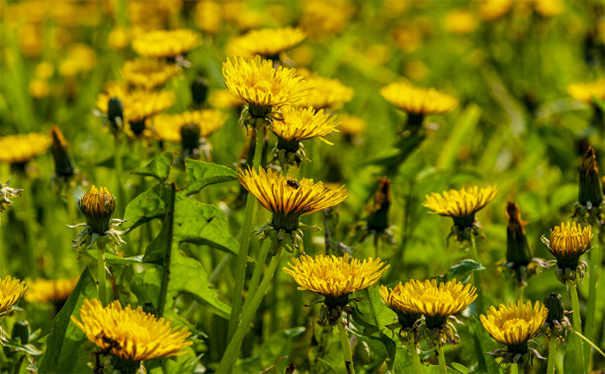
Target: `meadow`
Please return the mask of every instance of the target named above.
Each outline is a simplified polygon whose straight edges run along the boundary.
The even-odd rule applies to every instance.
[[[407,1],[403,0],[195,1],[166,0],[50,1],[0,0],[0,373],[605,373],[605,302],[603,297],[605,225],[605,1],[545,0]]]

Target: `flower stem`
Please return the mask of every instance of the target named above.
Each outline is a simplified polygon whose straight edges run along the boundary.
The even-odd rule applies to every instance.
[[[440,370],[439,370],[441,374],[447,374],[447,366],[443,348],[443,345],[439,345],[438,357],[439,365]]]
[[[104,253],[106,245],[105,238],[100,238],[97,242],[98,253],[97,264],[97,279],[99,291],[99,297],[102,304],[104,307],[108,304],[106,284],[105,258]]]
[[[243,340],[251,322],[256,317],[256,313],[279,264],[281,260],[283,249],[279,249],[278,254],[273,257],[256,292],[247,308],[242,311],[242,317],[228,345],[216,371],[218,373],[227,373],[232,372],[232,368],[236,361]]]
[[[484,305],[482,288],[481,277],[479,272],[475,271],[473,274],[473,281],[475,286],[477,290],[476,311],[478,315],[484,311]],[[470,249],[471,255],[474,261],[481,263],[479,259],[478,253],[477,251],[476,244],[473,232],[471,230],[470,237]]]
[[[518,374],[519,372],[519,368],[518,364],[512,363],[511,362],[509,373],[512,374]]]
[[[601,271],[603,243],[601,233],[597,224],[596,237],[599,239],[597,244],[593,246],[590,256],[589,289],[589,291],[586,311],[585,332],[585,336],[590,340],[594,340],[595,328],[595,317],[596,307],[597,289],[600,287],[599,282]],[[591,368],[591,356],[592,350],[590,346],[586,345],[584,352],[584,365],[588,372]]]
[[[258,287],[264,267],[265,262],[271,246],[271,240],[265,240],[262,244],[260,250],[256,263],[254,268],[252,277],[248,285],[248,293],[245,299],[243,307],[244,311],[248,307]]]
[[[411,351],[412,359],[412,367],[415,373],[417,373],[421,374],[422,372],[422,367],[420,361],[419,355],[416,348],[416,344],[414,336],[414,334],[410,332],[409,345]]]
[[[238,325],[242,305],[243,291],[245,280],[245,276],[249,247],[252,218],[255,206],[255,198],[252,194],[248,193],[246,199],[246,205],[243,225],[241,234],[239,251],[236,264],[235,275],[235,281],[233,298],[232,303],[232,309],[228,329],[227,341],[230,341]],[[256,144],[254,149],[253,168],[256,170],[261,164],[263,141],[263,133],[264,119],[262,119],[262,124],[255,126],[256,130]]]
[[[577,290],[577,283],[575,282],[573,283],[568,283],[568,287],[571,297],[572,302],[573,318],[573,329],[578,332],[582,333],[580,310],[578,295]],[[583,341],[574,335],[572,343],[571,341],[572,347],[571,353],[580,361],[581,372],[585,372],[584,368],[583,347]]]
[[[557,350],[557,342],[556,338],[553,337],[549,339],[549,353],[548,358],[547,369],[546,373],[549,374],[555,374],[555,358]]]
[[[348,335],[344,326],[344,321],[338,321],[337,323],[341,342],[346,369],[348,374],[353,374],[355,373],[352,356],[351,351],[350,343],[349,342]]]
[[[116,173],[117,193],[116,199],[119,203],[117,209],[117,216],[122,217],[124,213],[126,205],[126,198],[122,176],[123,175],[122,152],[122,141],[119,139],[115,139],[114,165],[114,172]]]

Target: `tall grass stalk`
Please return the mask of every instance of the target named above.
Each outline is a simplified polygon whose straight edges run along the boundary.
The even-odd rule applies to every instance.
[[[568,289],[571,297],[572,302],[573,318],[573,329],[581,334],[582,332],[580,309],[578,296],[577,289],[577,280],[576,282],[567,284]],[[576,336],[574,336],[570,342],[572,346],[569,354],[575,355],[577,360],[579,360],[580,364],[579,371],[583,373],[585,372],[584,361],[583,343],[581,339]]]

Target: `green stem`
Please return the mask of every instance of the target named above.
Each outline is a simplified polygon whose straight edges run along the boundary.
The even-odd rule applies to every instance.
[[[338,321],[337,324],[339,331],[345,365],[348,374],[353,374],[355,373],[350,344],[347,332],[344,326],[344,321]]]
[[[593,340],[595,336],[595,320],[596,306],[597,290],[600,285],[598,283],[601,271],[602,255],[603,244],[601,240],[601,236],[597,225],[596,235],[599,241],[593,248],[590,254],[589,290],[586,312],[585,331],[585,335],[589,340]],[[591,357],[592,351],[591,346],[587,345],[584,349],[584,365],[590,373],[591,365]]]
[[[510,363],[510,368],[509,373],[512,374],[518,374],[519,372],[519,368],[518,364],[512,363],[511,365]]]
[[[447,366],[443,348],[443,345],[439,345],[438,357],[439,365],[440,370],[439,370],[441,374],[447,374]]]
[[[98,254],[97,263],[97,279],[99,291],[99,297],[101,302],[104,307],[108,304],[106,285],[105,257],[104,255],[105,247],[106,247],[105,238],[99,238],[97,241]]]
[[[478,315],[484,311],[484,304],[482,288],[481,276],[479,272],[475,271],[473,274],[473,282],[477,290],[477,294],[478,296],[476,301],[477,305],[476,311]],[[470,237],[470,249],[471,255],[474,261],[481,263],[479,259],[478,253],[477,251],[476,244],[473,232],[471,230]]]
[[[414,334],[410,333],[409,344],[409,346],[411,351],[412,359],[412,366],[415,373],[417,373],[421,374],[422,372],[422,368],[418,352],[416,348],[416,344],[414,336]]]
[[[253,272],[253,274],[248,286],[248,293],[245,299],[243,309],[246,310],[258,288],[259,281],[260,282],[267,256],[271,247],[271,240],[265,240],[262,244],[260,250]]]
[[[376,236],[375,239],[375,258],[380,258],[381,256],[381,241],[380,237]]]
[[[557,342],[556,338],[552,337],[549,340],[549,353],[548,358],[547,369],[546,373],[549,374],[555,374],[555,360],[557,349]]]
[[[242,307],[242,302],[244,285],[250,238],[252,218],[255,205],[255,198],[251,193],[247,193],[244,221],[241,234],[239,251],[236,264],[234,292],[232,302],[232,307],[228,330],[227,341],[230,341],[234,334],[237,327]],[[263,133],[264,119],[262,119],[263,125],[256,125],[256,139],[253,162],[253,168],[256,172],[261,163],[263,142]]]
[[[242,311],[242,317],[228,345],[216,371],[218,373],[227,373],[232,372],[232,368],[236,361],[243,340],[251,322],[256,317],[256,313],[279,264],[284,250],[280,249],[278,254],[273,257],[256,292],[247,308]]]
[[[126,204],[126,198],[122,176],[123,176],[122,151],[122,141],[119,139],[115,139],[114,165],[116,176],[117,189],[117,194],[116,198],[118,202],[118,209],[117,216],[121,217],[124,213]]]
[[[580,313],[580,309],[576,283],[568,283],[568,287],[571,297],[572,301],[573,319],[573,329],[578,332],[582,334],[581,318]],[[583,344],[582,340],[577,337],[574,337],[575,341],[571,342],[573,345],[573,353],[580,362],[581,368],[581,372],[585,372],[584,367],[583,348]]]

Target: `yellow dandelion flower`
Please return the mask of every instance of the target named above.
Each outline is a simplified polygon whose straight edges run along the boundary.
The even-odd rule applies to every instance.
[[[0,162],[5,162],[13,164],[21,164],[30,160],[34,157],[47,151],[52,142],[51,138],[48,134],[32,133],[24,135],[9,135],[0,137]]]
[[[307,0],[302,3],[302,17],[300,21],[300,25],[305,32],[311,37],[318,39],[339,33],[345,28],[350,18],[354,12],[354,8],[349,1],[345,0],[321,1],[323,0]]]
[[[462,35],[471,33],[476,30],[478,26],[478,22],[475,17],[471,12],[463,10],[454,10],[447,14],[444,22],[446,30],[452,33]]]
[[[50,86],[46,80],[38,79],[33,79],[30,83],[28,87],[29,94],[34,98],[39,99],[46,97],[50,91]]]
[[[241,107],[245,102],[241,99],[231,94],[228,90],[224,89],[225,90],[216,90],[211,93],[208,100],[211,106],[218,109],[231,109]]]
[[[338,109],[345,103],[351,100],[354,94],[353,89],[344,85],[339,81],[337,79],[325,78],[309,72],[304,69],[300,69],[299,73],[305,77],[308,83],[313,89],[308,96],[304,97],[297,105],[305,107],[312,107],[316,109]]]
[[[567,90],[570,95],[575,99],[589,104],[593,104],[593,97],[601,100],[605,100],[605,78],[597,81],[588,83],[575,83],[568,85]]]
[[[0,280],[0,314],[1,314],[9,310],[23,295],[26,292],[27,288],[26,284],[17,279],[13,279],[10,275]]]
[[[128,306],[123,309],[118,300],[104,308],[98,299],[92,300],[85,300],[80,310],[81,322],[74,315],[71,320],[85,333],[89,340],[103,350],[108,350],[111,355],[131,361],[138,361],[183,354],[182,350],[193,343],[185,340],[191,335],[185,328],[176,329],[170,328],[171,320],[158,319],[151,314],[145,313],[140,306],[135,310]]]
[[[44,80],[48,79],[52,77],[54,73],[54,69],[53,65],[49,62],[48,61],[44,61],[37,65],[35,70],[35,74],[36,78],[43,80]]]
[[[223,125],[227,118],[225,114],[218,110],[198,110],[196,111],[190,111],[179,114],[169,115],[159,115],[154,118],[154,129],[157,138],[163,140],[177,143],[181,143],[181,128],[186,125],[193,124],[197,125],[200,129],[200,137],[205,138],[211,135]]]
[[[590,249],[592,237],[591,227],[587,226],[583,228],[577,223],[562,223],[551,230],[549,244],[548,248],[553,255],[558,258],[577,257],[585,253]]]
[[[220,27],[222,22],[221,7],[217,1],[207,0],[202,0],[197,2],[195,8],[193,17],[196,25],[201,30],[214,35]]]
[[[301,29],[289,27],[284,28],[253,30],[244,35],[234,39],[230,42],[227,48],[229,56],[240,56],[247,59],[254,58],[257,54],[264,58],[275,59],[279,57],[279,54],[299,44],[305,39],[306,35]]]
[[[362,119],[357,117],[346,115],[342,115],[344,116],[339,116],[340,122],[338,129],[343,134],[351,136],[356,136],[362,133],[366,129],[367,123]]]
[[[72,279],[62,279],[56,280],[38,279],[29,283],[29,291],[25,297],[28,302],[48,302],[62,304],[67,300],[77,284],[79,278],[74,278]]]
[[[129,30],[119,26],[115,26],[110,32],[108,36],[107,42],[110,47],[117,50],[121,50],[126,48],[128,46],[130,37],[129,36]]]
[[[335,117],[321,110],[316,112],[313,108],[303,108],[287,106],[281,109],[282,119],[275,121],[271,124],[271,131],[282,140],[290,142],[295,142],[316,137],[329,144],[333,144],[323,139],[323,137],[337,130],[338,123]]]
[[[399,82],[401,83],[393,83],[384,87],[380,91],[381,95],[388,101],[397,107],[411,114],[419,114],[423,115],[444,113],[449,112],[455,108],[458,104],[458,100],[451,96],[440,92],[432,88],[428,89],[420,88],[415,87],[407,83]]]
[[[126,82],[133,86],[140,87],[149,90],[162,85],[181,72],[181,68],[176,65],[157,60],[135,60],[133,61],[126,61],[122,69],[122,73]]]
[[[129,122],[132,132],[137,136],[143,133],[145,126],[145,120],[171,107],[175,101],[175,96],[173,92],[169,91],[157,91],[151,92],[143,90],[139,90],[129,91],[125,85],[118,83],[110,83],[105,88],[105,93],[98,95],[97,102],[97,106],[102,112],[107,113],[109,100],[113,98],[119,98],[123,106],[123,118]]]
[[[295,281],[299,286],[298,290],[308,290],[325,296],[338,297],[351,294],[355,292],[366,288],[379,280],[389,266],[379,258],[375,259],[371,258],[361,261],[357,259],[351,258],[345,253],[343,257],[320,255],[313,257],[307,255],[303,255],[298,258],[293,258],[292,263],[288,263],[288,267],[283,268],[284,272],[293,277]]]
[[[146,57],[155,58],[162,58],[173,59],[188,52],[196,47],[201,43],[199,34],[187,29],[179,29],[175,30],[157,30],[148,32],[137,37],[132,43],[133,49],[139,54]]]
[[[513,0],[486,0],[479,3],[479,12],[482,19],[487,22],[494,21],[502,17],[508,13],[512,7],[513,3]]]
[[[338,204],[345,200],[347,196],[345,188],[334,189],[326,188],[322,182],[315,183],[312,179],[303,178],[299,181],[293,180],[279,174],[270,169],[266,171],[261,167],[258,173],[254,170],[240,171],[239,180],[243,187],[255,196],[266,209],[273,213],[273,225],[277,230],[282,229],[289,231],[296,230],[298,226],[298,218],[302,215],[313,213]]]
[[[380,286],[379,292],[386,305],[397,314],[398,322],[403,329],[409,329],[413,328],[416,322],[421,316],[421,314],[416,312],[411,311],[406,308],[401,301],[403,286],[400,281],[392,290],[383,285]]]
[[[445,318],[455,314],[469,306],[477,297],[475,287],[470,284],[465,285],[459,282],[454,279],[446,283],[439,283],[434,279],[421,282],[416,280],[407,281],[395,295],[398,305],[414,312],[427,316],[427,326],[432,328],[431,321],[436,325],[441,325],[445,322]]]
[[[432,210],[432,213],[444,216],[449,216],[453,218],[456,226],[465,227],[471,226],[474,222],[474,215],[494,199],[498,191],[496,186],[491,186],[480,189],[476,186],[466,189],[445,191],[441,194],[434,193],[425,196],[426,200],[423,205]]]
[[[564,1],[560,0],[534,0],[534,8],[536,12],[545,17],[549,17],[557,15],[562,13],[565,9],[565,5]]]
[[[309,89],[303,78],[296,74],[296,70],[282,67],[275,69],[270,60],[263,60],[258,56],[253,60],[247,61],[240,57],[230,58],[223,64],[222,72],[225,79],[224,83],[231,94],[242,99],[251,105],[251,114],[255,117],[264,117],[271,107],[280,107],[287,104],[294,104],[307,94]],[[255,107],[259,107],[259,111],[255,111]]]
[[[583,227],[575,223],[564,223],[552,229],[548,239],[543,236],[542,240],[548,249],[555,257],[557,261],[549,261],[549,264],[557,263],[557,268],[555,274],[558,280],[562,283],[569,281],[576,282],[576,273],[581,279],[587,270],[587,265],[585,261],[580,261],[580,257],[591,249],[592,232],[590,226]]]
[[[509,349],[522,350],[518,353],[523,353],[527,351],[527,343],[537,332],[544,323],[548,315],[548,309],[537,300],[533,308],[530,300],[525,303],[520,299],[516,305],[508,301],[507,306],[500,304],[498,310],[491,305],[486,315],[480,315],[481,322],[490,335],[499,342],[507,345]]]

